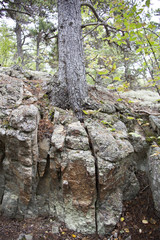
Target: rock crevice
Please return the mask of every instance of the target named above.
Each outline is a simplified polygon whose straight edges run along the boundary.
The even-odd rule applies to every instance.
[[[100,191],[99,186],[99,176],[98,161],[94,147],[94,145],[92,141],[91,137],[88,130],[87,126],[83,127],[85,128],[88,138],[90,149],[91,152],[95,162],[95,175],[96,187],[95,185],[96,191],[95,207],[95,225],[96,233],[98,236],[98,214],[97,210],[98,212],[99,202]]]
[[[9,70],[10,76],[0,71],[0,213],[6,216],[20,219],[41,216],[51,216],[64,222],[68,228],[84,233],[90,234],[97,233],[98,235],[109,234],[118,222],[122,212],[123,200],[129,200],[135,197],[140,188],[135,173],[138,169],[147,172],[157,213],[159,213],[159,200],[160,188],[159,184],[160,174],[158,162],[160,158],[159,139],[156,134],[160,132],[159,117],[154,116],[149,118],[149,122],[141,124],[148,126],[147,131],[154,132],[154,143],[147,141],[147,138],[141,128],[137,125],[137,121],[143,121],[143,119],[139,120],[128,117],[130,110],[122,103],[117,103],[114,97],[108,91],[94,90],[93,96],[103,100],[101,110],[93,111],[88,110],[83,123],[79,122],[74,114],[71,110],[65,110],[58,108],[52,106],[46,96],[52,78],[43,75],[43,82],[40,77],[39,73],[29,73],[33,76],[28,81],[23,74],[18,75],[18,72],[11,74],[10,70],[5,69],[6,73]],[[37,83],[34,83],[34,79],[41,82],[41,88],[37,90]],[[118,110],[119,108],[121,112],[120,117]]]

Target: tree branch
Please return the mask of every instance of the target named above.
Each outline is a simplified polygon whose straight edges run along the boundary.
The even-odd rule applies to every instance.
[[[104,21],[100,18],[92,4],[85,2],[80,4],[82,5],[80,6],[87,6],[91,9],[98,21],[102,22]]]
[[[103,25],[100,23],[98,24],[97,22],[97,25],[92,29],[85,34],[82,38],[83,39],[89,34],[95,30],[98,26]],[[93,26],[93,24],[91,25],[87,25],[89,26]],[[94,23],[94,25],[95,25],[95,24]],[[86,27],[86,26],[85,25],[85,27]],[[82,28],[83,28],[83,27],[82,26]]]
[[[93,5],[89,3],[85,2],[80,4],[82,5],[80,6],[88,6],[92,11],[95,16],[99,22],[103,22],[104,21],[100,18]],[[108,27],[107,23],[105,26],[104,24],[104,27],[106,31],[106,34],[109,38],[110,34],[108,28]],[[105,21],[106,22],[108,19]]]
[[[54,38],[58,38],[58,34],[55,35],[50,37],[46,37],[45,40],[49,40]]]
[[[146,27],[142,28],[148,31],[149,31],[155,35],[159,38],[160,38],[160,35],[159,35],[155,32],[148,28],[144,28]]]
[[[11,12],[9,11],[13,12],[17,12],[22,14],[26,14],[30,16],[31,16],[31,14],[23,11],[11,9],[12,8],[2,8],[1,7],[0,12],[6,11],[7,12]]]
[[[90,23],[82,25],[82,28],[89,26],[97,25],[98,26],[103,25],[106,31],[107,37],[111,36],[110,35],[109,29],[107,28],[109,28],[114,32],[120,31],[121,32],[124,34],[126,31],[120,29],[116,29],[115,27],[110,26],[105,22],[109,19],[105,19],[107,20],[103,21],[104,20],[100,18],[93,5],[89,3],[85,2],[80,4],[82,5],[80,6],[88,6],[90,8],[97,19],[98,20],[97,24],[96,22],[94,23]]]

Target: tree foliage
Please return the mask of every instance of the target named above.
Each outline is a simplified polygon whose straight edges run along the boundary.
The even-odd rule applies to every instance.
[[[14,53],[14,48],[15,44],[14,37],[13,39],[12,34],[10,30],[5,23],[1,23],[3,24],[0,27],[0,62],[1,66],[8,66],[12,64],[13,62],[13,58],[12,54]]]
[[[129,87],[135,87],[141,85],[152,86],[154,85],[159,92],[160,70],[160,48],[159,44],[160,38],[160,28],[159,24],[152,21],[152,16],[155,14],[159,16],[160,12],[159,8],[154,14],[151,10],[151,5],[150,0],[134,0],[130,1],[126,0],[112,0],[86,1],[81,0],[82,27],[83,33],[82,39],[84,47],[86,72],[87,80],[90,84],[100,83],[107,87],[121,89],[125,89]],[[21,29],[21,48],[23,52],[23,56],[18,54],[23,60],[24,67],[40,70],[56,71],[58,58],[57,25],[57,13],[55,1],[51,0],[41,1],[43,0],[30,0],[26,1],[12,0],[2,0],[0,3],[0,11],[1,17],[5,16],[14,20],[16,25],[17,21]],[[12,47],[10,35],[6,34],[7,41],[5,42],[11,47],[7,47],[8,55],[1,54],[5,58],[14,59],[15,51],[12,51]],[[15,26],[13,26],[12,31],[15,32]],[[10,64],[6,61],[5,65]],[[17,50],[18,53],[18,45]]]

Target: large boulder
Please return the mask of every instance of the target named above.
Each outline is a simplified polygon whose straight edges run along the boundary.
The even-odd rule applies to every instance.
[[[52,77],[46,74],[42,74],[37,72],[20,72],[16,69],[0,69],[0,203],[0,213],[6,216],[18,218],[44,216],[53,216],[64,222],[68,228],[87,234],[91,234],[96,232],[101,235],[110,233],[118,222],[122,212],[123,200],[129,200],[135,197],[139,190],[139,184],[135,172],[138,168],[146,171],[147,167],[144,158],[147,155],[148,147],[144,134],[136,121],[128,122],[126,115],[131,111],[122,103],[117,103],[116,98],[107,90],[99,88],[92,96],[102,98],[102,106],[99,107],[100,103],[95,103],[96,111],[88,110],[83,123],[79,122],[74,114],[71,110],[65,110],[51,106],[46,94],[49,90],[48,86],[51,79],[51,86],[53,82]],[[148,173],[149,177],[156,209],[160,208],[158,200],[159,192],[159,148],[157,145],[156,148],[152,148],[148,154]],[[149,117],[154,131],[159,131],[159,118]],[[89,104],[89,108],[95,104]],[[124,116],[118,112],[124,113]]]

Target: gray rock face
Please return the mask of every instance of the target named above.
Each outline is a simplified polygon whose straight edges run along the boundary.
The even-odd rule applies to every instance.
[[[160,203],[159,199],[160,193],[160,147],[156,146],[154,143],[155,147],[150,146],[150,150],[148,154],[148,175],[150,183],[150,185],[154,202],[154,205],[157,212],[158,216],[160,216]]]
[[[149,118],[150,121],[152,126],[153,130],[158,132],[159,135],[160,133],[160,116],[156,116],[150,115]]]
[[[38,120],[38,115],[39,113],[37,107],[31,104],[32,105],[23,105],[12,111],[12,113],[10,119],[10,125],[13,129],[17,129],[19,130],[27,133],[32,132],[36,129]]]
[[[110,101],[108,105],[104,103],[101,111],[99,111],[94,115],[87,115],[85,119],[84,123],[80,123],[74,115],[72,111],[59,109],[49,105],[48,100],[41,98],[46,91],[39,89],[38,95],[34,96],[32,91],[35,90],[33,82],[26,86],[25,73],[18,74],[18,78],[12,77],[17,72],[7,69],[5,70],[10,76],[3,74],[4,70],[0,72],[0,188],[0,211],[4,216],[21,218],[41,216],[52,216],[64,221],[67,227],[73,230],[89,234],[97,232],[101,235],[107,234],[112,230],[120,218],[122,211],[122,204],[123,200],[129,200],[135,197],[139,190],[139,183],[134,172],[136,163],[134,158],[147,148],[145,137],[139,130],[139,137],[131,137],[125,124],[120,120],[116,110],[116,105]],[[149,174],[156,210],[160,208],[158,200],[159,193],[159,187],[158,183],[160,178],[159,174],[160,170],[158,165],[159,155],[153,155],[158,148],[156,149],[151,149],[149,155]],[[26,76],[29,78],[40,79],[40,74],[31,72]],[[43,75],[44,83],[40,84],[45,88],[49,80],[49,76]],[[57,232],[59,224],[53,227],[53,232]],[[40,107],[36,100],[37,98],[40,103]],[[44,112],[40,114],[39,110]]]
[[[20,234],[17,240],[33,240],[33,238],[32,234],[22,234],[24,233]]]
[[[101,204],[98,213],[98,220],[97,218],[98,224],[98,228],[99,234],[102,234],[111,232],[114,228],[114,227],[119,220],[120,216],[122,212],[122,200],[123,198],[121,190],[117,188],[114,192],[110,193]]]
[[[0,78],[1,78],[0,85],[0,108],[2,108],[2,109],[6,107],[6,108],[10,107],[11,108],[19,105],[22,103],[23,91],[23,81],[19,79],[13,79],[13,78],[6,75],[1,75]]]

